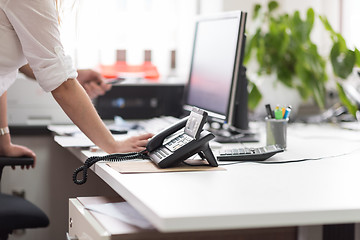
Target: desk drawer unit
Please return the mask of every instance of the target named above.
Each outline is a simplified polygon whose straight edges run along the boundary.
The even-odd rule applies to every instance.
[[[163,233],[153,229],[143,229],[126,223],[107,215],[91,211],[85,208],[85,205],[92,204],[110,203],[125,201],[120,198],[118,199],[110,199],[103,197],[82,197],[69,199],[69,226],[68,239],[73,240],[148,240],[183,240],[187,239],[196,240],[216,240],[220,239],[225,240],[234,240],[238,239],[245,240],[255,239],[270,240],[274,239],[283,240],[296,240],[297,228],[295,227],[274,228],[252,229],[224,230],[203,231],[189,232],[183,232]]]
[[[95,218],[89,211],[85,209],[85,208],[78,199],[69,199],[69,235],[71,239],[87,240],[96,239],[103,240],[107,240],[111,239],[110,234],[106,230]]]

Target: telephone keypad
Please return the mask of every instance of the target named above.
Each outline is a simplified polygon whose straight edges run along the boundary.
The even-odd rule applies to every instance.
[[[164,147],[159,148],[158,150],[154,151],[154,153],[157,157],[161,159],[164,158],[165,158],[171,154],[171,152],[167,149]]]
[[[186,134],[182,134],[176,137],[166,144],[165,145],[169,150],[173,152],[182,147],[188,143],[194,140],[193,139],[191,136],[190,136]]]

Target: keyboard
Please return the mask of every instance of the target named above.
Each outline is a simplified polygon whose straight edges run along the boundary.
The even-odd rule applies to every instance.
[[[247,147],[241,148],[240,148],[220,150],[218,157],[217,155],[217,160],[220,161],[262,161],[267,159],[276,154],[284,151],[285,150],[277,145],[271,145],[267,146],[254,148],[245,148]]]

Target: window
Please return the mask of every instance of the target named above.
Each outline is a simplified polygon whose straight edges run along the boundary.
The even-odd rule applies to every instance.
[[[97,0],[68,0],[63,3],[62,26],[62,39],[66,50],[73,57],[76,67],[81,68],[92,68],[102,64],[111,64],[115,62],[117,49],[126,49],[127,53],[127,60],[129,64],[142,64],[144,57],[144,50],[148,49],[152,50],[152,61],[158,68],[161,75],[166,75],[170,68],[170,54],[171,50],[176,50],[177,70],[179,73],[186,76],[190,62],[194,28],[194,18],[197,12],[198,1],[192,0],[105,0],[101,1]]]
[[[341,25],[342,29],[342,33],[346,41],[348,46],[350,49],[354,49],[354,47],[360,48],[360,31],[358,26],[360,22],[360,16],[358,12],[360,8],[360,1],[358,0],[342,0],[342,23]]]

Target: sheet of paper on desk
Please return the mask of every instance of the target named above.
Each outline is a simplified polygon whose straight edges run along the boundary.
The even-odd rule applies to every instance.
[[[54,139],[60,146],[65,147],[88,147],[95,146],[95,144],[83,134],[81,133],[82,134],[77,134],[73,136],[55,136]],[[130,136],[122,135],[124,134],[115,135],[116,134],[113,135],[116,140],[122,140]]]
[[[47,128],[51,131],[59,135],[69,136],[73,136],[84,135],[76,125],[48,125]],[[114,126],[110,125],[108,126],[109,130],[110,130],[114,132],[114,135],[119,134],[124,134],[128,132],[128,130],[124,128],[119,127],[115,125]]]
[[[94,146],[94,143],[90,140],[88,139],[86,135],[81,132],[79,128],[75,125],[48,125],[48,129],[53,132],[57,134],[59,134],[54,137],[54,139],[57,143],[63,147],[89,147]],[[113,134],[114,138],[117,140],[122,140],[132,135],[137,135],[129,133],[128,135],[120,134]]]
[[[72,136],[74,134],[79,133],[81,132],[79,128],[75,125],[48,125],[47,128],[51,131],[57,133],[55,134],[64,135],[70,135]]]
[[[119,203],[114,203],[96,204],[86,205],[85,208],[89,210],[98,212],[118,219],[129,224],[134,225],[140,228],[145,229],[154,229],[154,228],[149,221],[148,221],[140,214],[129,204],[126,202],[117,202]]]
[[[86,137],[82,137],[64,136],[55,136],[54,139],[60,146],[65,147],[87,147],[94,146],[94,143]]]
[[[80,129],[75,125],[48,125],[48,129],[53,132],[57,134],[54,138],[54,139],[57,143],[63,147],[87,147],[94,146],[94,143],[88,139],[86,135],[80,131]]]

